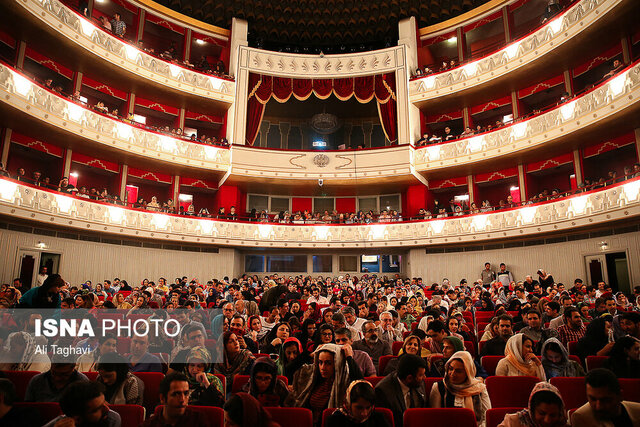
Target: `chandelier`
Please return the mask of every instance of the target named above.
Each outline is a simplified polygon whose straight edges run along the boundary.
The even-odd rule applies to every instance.
[[[311,117],[310,123],[312,128],[317,132],[324,135],[330,134],[334,132],[340,128],[341,124],[338,118],[334,115],[329,113],[324,112],[322,113],[318,113]]]

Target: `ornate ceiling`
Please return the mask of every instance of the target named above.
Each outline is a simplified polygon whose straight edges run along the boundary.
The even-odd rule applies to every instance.
[[[260,44],[267,48],[281,48],[290,47],[307,48],[348,46],[350,50],[355,46],[360,50],[396,42],[398,20],[415,15],[419,20],[419,28],[449,19],[487,2],[489,0],[276,0],[158,0],[159,3],[192,17],[223,28],[230,29],[232,17],[242,18],[249,22],[250,34],[250,42]]]

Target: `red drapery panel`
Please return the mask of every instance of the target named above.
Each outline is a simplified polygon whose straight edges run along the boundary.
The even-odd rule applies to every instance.
[[[273,82],[272,95],[278,102],[283,103],[289,100],[292,93],[292,79],[288,78],[277,77],[273,77]]]
[[[333,79],[333,88],[335,96],[342,101],[346,101],[346,100],[350,99],[354,92],[354,78],[343,78],[339,79]]]
[[[299,100],[304,100],[308,99],[311,95],[313,90],[313,79],[292,79],[293,93],[294,97]]]
[[[367,76],[363,77],[358,77],[354,79],[354,95],[359,102],[363,103],[367,103],[373,98],[374,94],[374,76]]]
[[[306,100],[313,94],[320,99],[326,99],[333,94],[339,99],[345,101],[354,96],[361,103],[368,103],[375,97],[377,101],[379,118],[387,139],[392,142],[397,142],[397,127],[395,85],[395,73],[389,74],[351,78],[329,79],[296,79],[250,74],[249,83],[249,95],[247,109],[247,122],[246,141],[248,145],[253,145],[264,113],[264,105],[272,98],[281,103],[288,101],[292,95],[299,100]]]
[[[332,93],[333,88],[331,79],[313,79],[313,90],[316,96],[320,99],[327,99]]]
[[[375,95],[378,101],[377,105],[380,121],[385,135],[390,142],[397,142],[397,120],[395,88],[395,75],[392,73],[381,75],[375,75]]]

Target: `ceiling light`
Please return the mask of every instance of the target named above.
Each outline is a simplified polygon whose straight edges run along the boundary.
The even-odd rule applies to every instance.
[[[447,40],[447,42],[452,43],[458,42],[457,41],[457,37],[455,36],[452,37]]]
[[[207,43],[203,40],[199,39],[195,39],[195,42],[200,45],[203,45]]]

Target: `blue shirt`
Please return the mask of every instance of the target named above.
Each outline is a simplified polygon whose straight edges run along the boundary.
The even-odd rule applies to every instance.
[[[132,356],[130,354],[127,358],[131,372],[158,372],[162,373],[162,362],[157,356],[147,352],[141,358],[136,365],[132,365],[130,361]]]

